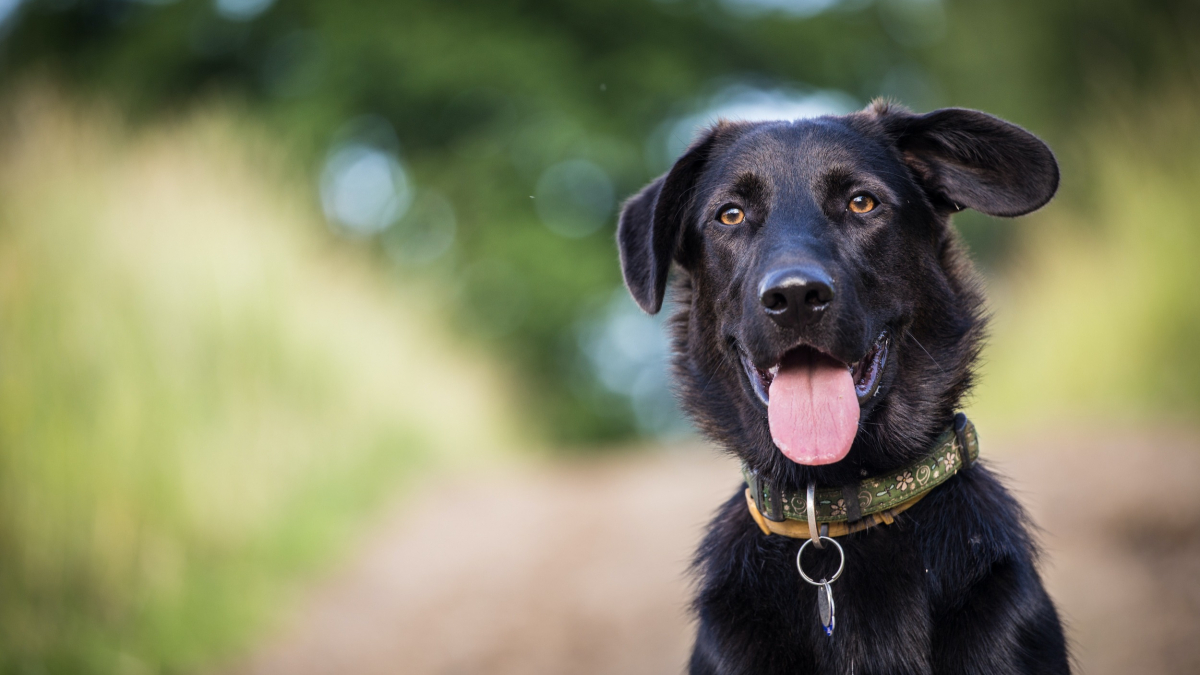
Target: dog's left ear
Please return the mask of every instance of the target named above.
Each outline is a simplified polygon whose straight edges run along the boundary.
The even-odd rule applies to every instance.
[[[1056,192],[1059,181],[1058,165],[1049,147],[1030,132],[996,117],[974,110],[947,108],[920,115],[882,104],[874,104],[871,110],[882,123],[906,161],[935,202],[954,209],[969,207],[993,216],[1014,217],[1034,211],[1048,202]]]

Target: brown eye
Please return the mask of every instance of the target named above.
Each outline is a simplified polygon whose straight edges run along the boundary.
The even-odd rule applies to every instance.
[[[743,211],[738,207],[730,206],[722,210],[718,218],[720,222],[726,225],[738,225],[744,221],[745,215]]]
[[[856,195],[851,199],[848,205],[849,210],[858,214],[865,214],[875,209],[877,205],[876,200],[871,196],[865,193]]]

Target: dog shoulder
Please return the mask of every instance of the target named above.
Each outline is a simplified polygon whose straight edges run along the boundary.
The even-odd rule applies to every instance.
[[[960,594],[1001,568],[1010,568],[1020,573],[1035,573],[1038,549],[1032,534],[1032,526],[1025,511],[993,472],[982,464],[964,471],[931,494],[912,510],[917,538],[934,583],[935,594]]]

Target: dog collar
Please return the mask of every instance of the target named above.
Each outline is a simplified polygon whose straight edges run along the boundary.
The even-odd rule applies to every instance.
[[[815,488],[815,520],[822,536],[838,537],[882,524],[891,524],[896,515],[914,505],[930,491],[947,480],[961,469],[970,466],[976,461],[979,451],[978,437],[974,426],[963,413],[957,413],[951,426],[941,434],[929,452],[920,459],[898,470],[840,487]],[[746,497],[750,514],[764,533],[796,538],[810,539],[805,492],[780,489],[743,464],[743,475],[747,484]]]

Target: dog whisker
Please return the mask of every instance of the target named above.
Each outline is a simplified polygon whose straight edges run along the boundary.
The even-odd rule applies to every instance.
[[[912,333],[910,328],[905,332],[912,340],[930,359],[933,364],[944,374],[946,371],[941,365],[916,337]]]

